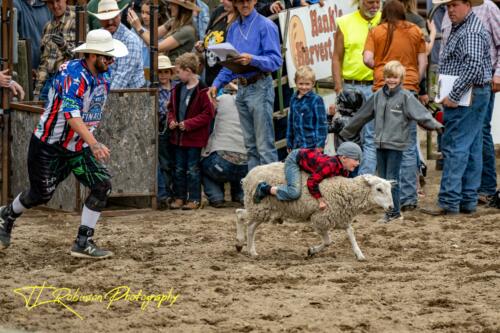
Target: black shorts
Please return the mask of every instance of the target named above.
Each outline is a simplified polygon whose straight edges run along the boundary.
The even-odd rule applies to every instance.
[[[33,135],[30,141],[28,156],[28,169],[30,184],[30,189],[44,197],[51,196],[55,190],[58,184],[68,177],[72,172],[80,183],[91,189],[97,184],[109,181],[111,177],[106,167],[99,163],[95,158],[89,148],[85,148],[79,152],[71,152],[57,145],[53,145],[45,143]]]

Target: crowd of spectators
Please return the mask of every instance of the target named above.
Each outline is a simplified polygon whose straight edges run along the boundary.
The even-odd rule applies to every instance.
[[[158,76],[160,81],[159,168],[159,197],[163,207],[194,209],[201,206],[201,183],[211,206],[220,208],[225,206],[224,182],[231,185],[231,201],[241,204],[243,199],[240,181],[251,168],[278,160],[273,122],[275,99],[272,74],[283,66],[278,24],[266,17],[296,6],[324,5],[322,1],[221,0],[221,4],[212,10],[201,0],[166,0],[161,4],[157,31],[159,58]],[[388,0],[382,5],[381,0],[355,0],[356,10],[337,19],[332,66],[332,76],[337,96],[346,90],[361,94],[366,101],[386,84],[384,69],[388,62],[398,60],[406,71],[400,86],[425,105],[429,103],[426,80],[429,54],[432,62],[439,62],[439,74],[455,75],[459,77],[449,97],[443,101],[445,130],[441,146],[444,158],[444,169],[437,207],[425,210],[433,214],[449,214],[475,211],[478,200],[486,203],[496,192],[496,170],[491,128],[494,94],[500,88],[500,9],[490,0],[433,0],[442,5],[431,22],[417,14],[416,0]],[[75,8],[67,4],[67,0],[13,0],[18,12],[18,37],[31,42],[31,66],[34,71],[34,95],[36,100],[48,102],[53,79],[61,65],[75,56],[71,51],[77,42]],[[115,59],[112,65],[111,89],[146,87],[150,60],[150,21],[148,0],[90,0],[87,6],[89,30],[105,29],[128,47],[128,56]],[[326,140],[326,113],[335,114],[335,105],[327,109],[316,94],[296,94],[291,97],[287,133],[287,148],[323,148]],[[409,146],[402,151],[399,181],[401,211],[416,209],[418,202],[418,174],[422,163],[415,121],[409,121]],[[369,121],[361,129],[363,159],[352,175],[379,173],[374,121]],[[241,55],[225,68],[209,47],[224,42],[230,42]],[[5,71],[0,73],[0,85],[10,89],[20,99],[25,98],[23,89]],[[457,105],[461,97],[472,86],[474,96],[480,94],[485,98],[474,98],[470,106]],[[439,31],[443,35],[439,41],[435,41]]]

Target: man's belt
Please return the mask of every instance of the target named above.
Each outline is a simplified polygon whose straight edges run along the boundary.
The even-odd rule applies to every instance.
[[[492,84],[492,82],[491,81],[481,84],[473,84],[473,88],[481,88],[490,87]]]
[[[352,80],[344,80],[344,83],[348,84],[359,85],[373,85],[373,81],[363,80],[364,81]]]
[[[238,78],[238,83],[243,86],[247,86],[255,83],[259,80],[268,76],[271,73],[265,72],[260,72],[248,78],[242,77]]]

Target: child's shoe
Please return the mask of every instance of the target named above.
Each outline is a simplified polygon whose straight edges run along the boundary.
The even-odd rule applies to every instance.
[[[380,219],[376,222],[385,224],[395,220],[403,220],[403,218],[402,214],[395,214],[385,213],[383,218]]]
[[[199,208],[200,207],[200,203],[196,201],[189,201],[184,205],[182,206],[182,210],[194,210]]]
[[[500,190],[497,190],[497,191],[493,196],[488,204],[488,207],[497,208],[499,208],[500,210]]]
[[[175,201],[170,205],[170,209],[180,209],[182,208],[184,203],[182,199],[175,199]]]
[[[225,207],[225,203],[224,200],[218,200],[210,202],[209,201],[209,205],[214,208],[223,208]]]
[[[401,206],[400,209],[402,212],[409,211],[413,211],[417,209],[417,205],[415,204],[409,204],[407,205]]]
[[[270,192],[270,188],[272,187],[265,182],[262,182],[257,185],[253,198],[254,203],[259,204],[263,198],[264,199]]]

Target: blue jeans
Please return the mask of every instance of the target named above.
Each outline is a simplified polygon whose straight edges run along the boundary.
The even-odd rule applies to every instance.
[[[361,133],[362,143],[363,157],[360,164],[358,172],[359,175],[368,174],[375,174],[377,163],[377,151],[374,142],[375,133],[374,132],[374,124],[373,120],[364,125]],[[344,84],[344,89],[351,89],[360,91],[364,95],[366,100],[370,98],[373,93],[372,90],[372,85],[366,85]]]
[[[173,187],[174,197],[177,199],[200,202],[201,198],[201,185],[200,164],[201,148],[187,147],[175,146],[175,169],[173,183]]]
[[[363,126],[362,133],[362,141],[363,157],[359,168],[358,175],[369,174],[375,174],[377,166],[377,150],[374,141],[375,136],[374,119]]]
[[[275,146],[275,137],[273,124],[274,90],[271,76],[267,76],[252,84],[245,86],[239,85],[235,102],[239,113],[241,126],[248,157],[248,171],[256,166],[267,164],[278,161],[277,152]]]
[[[473,88],[472,103],[470,107],[444,108],[444,122],[445,130],[442,139],[442,151],[444,158],[443,171],[438,199],[438,203],[441,208],[453,212],[458,212],[460,208],[471,210],[475,210],[477,205],[478,193],[477,191],[480,185],[482,168],[482,130],[487,106],[489,102],[491,91],[490,87]]]
[[[297,162],[297,158],[300,150],[299,149],[295,149],[288,155],[285,161],[285,165],[284,170],[287,184],[277,186],[276,198],[281,201],[289,201],[297,199],[301,196],[302,183],[301,180],[301,170]]]
[[[169,141],[169,136],[168,132],[163,134],[159,134],[158,143],[159,166],[158,187],[158,198],[169,198],[174,197],[172,187],[172,180],[174,169],[175,151],[175,147]]]
[[[496,191],[497,180],[496,175],[496,159],[494,145],[491,133],[491,125],[492,113],[494,108],[495,94],[491,92],[489,103],[487,107],[482,129],[483,137],[483,148],[482,152],[483,162],[483,166],[481,178],[481,184],[478,191],[479,195],[494,195]]]
[[[157,172],[157,187],[158,185],[157,198],[160,199],[164,199],[168,198],[166,190],[165,182],[165,178],[159,166],[158,165]]]
[[[389,149],[377,149],[377,170],[380,177],[389,180],[393,180],[396,182],[392,185],[391,192],[393,199],[393,203],[394,207],[392,211],[387,214],[390,216],[396,216],[400,215],[400,171],[403,153],[402,151],[393,150]]]
[[[410,143],[407,149],[403,151],[400,175],[400,198],[401,206],[416,205],[418,200],[417,189],[417,175],[419,167],[419,161],[417,149],[417,125],[415,121],[411,121],[409,125]]]
[[[231,197],[232,201],[239,201],[243,200],[243,191],[241,181],[246,175],[248,171],[248,167],[246,164],[238,165],[230,162],[222,158],[217,152],[213,152],[201,161],[202,179],[204,191],[208,198],[209,202],[224,201],[224,183],[229,182],[231,187]]]

